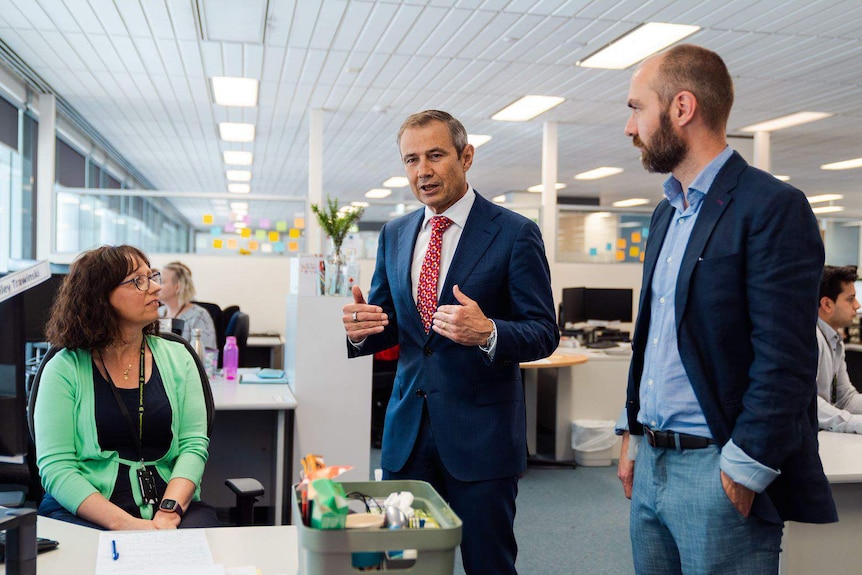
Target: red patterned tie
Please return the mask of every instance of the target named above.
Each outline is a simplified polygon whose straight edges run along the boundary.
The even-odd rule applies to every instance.
[[[426,334],[430,332],[432,317],[438,306],[437,291],[443,234],[453,222],[445,216],[433,216],[431,220],[432,230],[431,237],[424,258],[419,278],[417,300],[417,308],[423,323]]]

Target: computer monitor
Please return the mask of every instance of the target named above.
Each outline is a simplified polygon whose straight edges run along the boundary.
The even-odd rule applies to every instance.
[[[632,322],[633,289],[587,288],[585,292],[584,301],[585,312],[588,320]]]
[[[24,362],[25,348],[22,336],[23,330],[23,314],[22,299],[20,295],[0,303],[0,342],[0,456],[21,456],[27,452],[26,400]]]
[[[561,329],[566,329],[567,324],[573,324],[587,321],[584,304],[584,294],[587,288],[581,287],[564,288],[562,292],[562,298],[560,306],[559,321],[559,325]]]

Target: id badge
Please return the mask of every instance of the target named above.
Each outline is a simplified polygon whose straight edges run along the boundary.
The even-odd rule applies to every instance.
[[[158,503],[158,496],[153,471],[145,466],[141,466],[136,471],[141,490],[142,498],[144,504],[149,504],[153,505]]]

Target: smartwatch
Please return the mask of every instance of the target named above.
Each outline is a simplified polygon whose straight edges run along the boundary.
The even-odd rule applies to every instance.
[[[159,509],[166,512],[175,513],[182,519],[184,512],[181,506],[176,500],[172,499],[163,499],[159,505]]]

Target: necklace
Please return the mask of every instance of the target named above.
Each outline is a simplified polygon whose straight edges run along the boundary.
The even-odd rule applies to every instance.
[[[124,380],[128,380],[129,373],[132,367],[132,364],[128,364],[128,366],[123,372]]]

